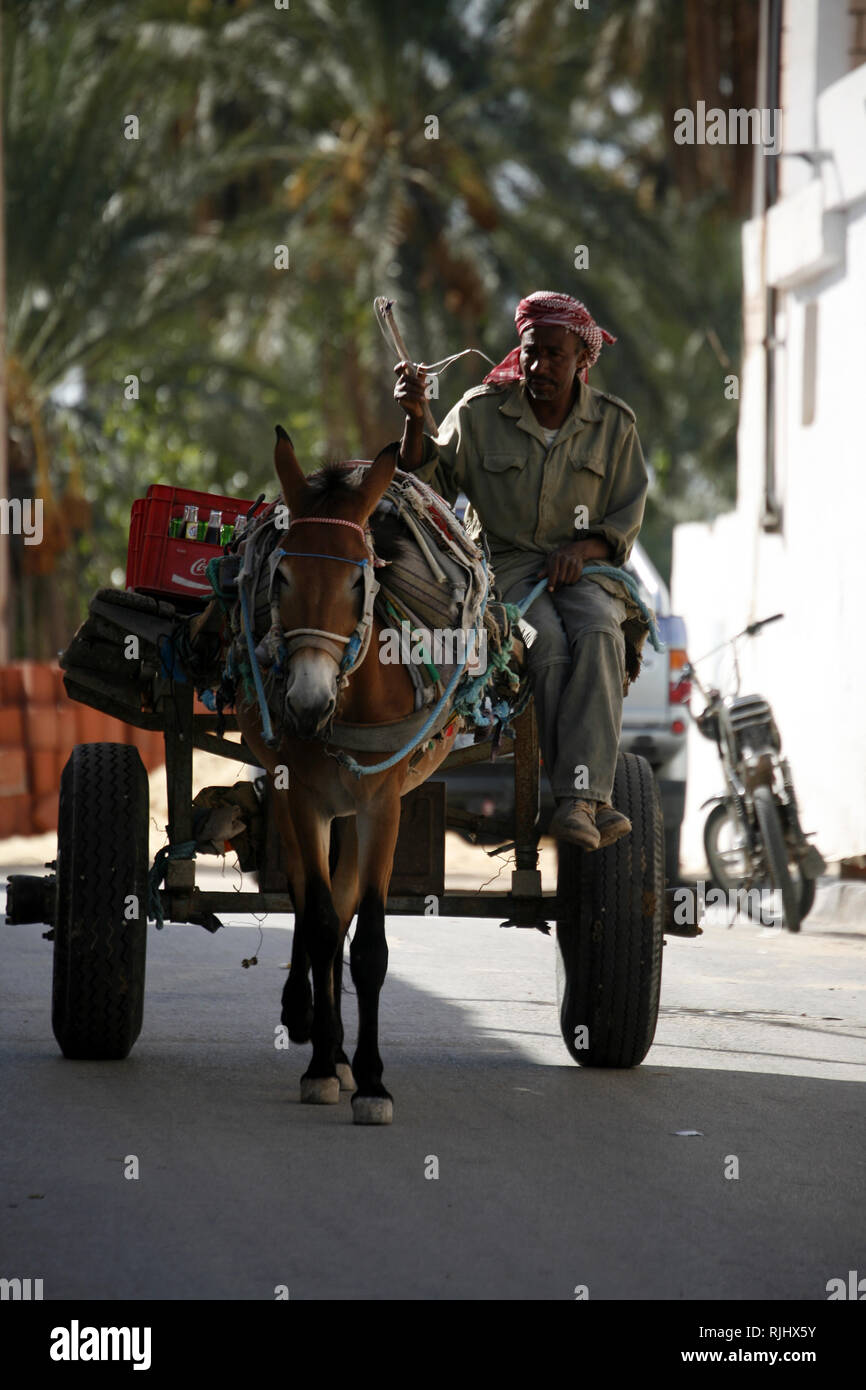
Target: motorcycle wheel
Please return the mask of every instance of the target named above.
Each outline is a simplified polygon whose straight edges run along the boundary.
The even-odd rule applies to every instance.
[[[726,803],[718,803],[710,813],[704,826],[704,845],[713,885],[728,893],[747,895],[742,899],[747,915],[765,925],[762,897],[760,909],[756,910],[749,889],[771,890],[773,886],[769,878],[759,883],[748,879],[746,857],[741,846],[735,843],[735,826],[729,815]],[[797,872],[800,880],[799,920],[803,921],[813,906],[816,888],[815,881]]]
[[[770,787],[760,786],[755,789],[754,798],[755,811],[762,839],[768,872],[774,888],[782,892],[786,928],[793,932],[799,931],[801,922],[800,895],[791,877],[788,862],[788,855],[777,805]]]

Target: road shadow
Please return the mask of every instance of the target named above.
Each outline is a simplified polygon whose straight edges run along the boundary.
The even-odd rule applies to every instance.
[[[861,1087],[856,1082],[749,1070],[715,1052],[711,1067],[676,1064],[677,1040],[667,1039],[634,1071],[595,1071],[574,1065],[559,1038],[553,990],[551,942],[534,934],[499,933],[497,950],[454,988],[446,972],[454,967],[434,933],[391,918],[392,967],[383,995],[381,1045],[396,1121],[387,1130],[352,1126],[347,1098],[336,1107],[301,1107],[297,1083],[310,1049],[275,1047],[291,931],[231,926],[213,939],[192,925],[151,932],[144,1031],[128,1061],[76,1064],[60,1058],[50,1030],[50,949],[33,928],[4,928],[4,1004],[0,1043],[7,1098],[2,1191],[4,1271],[45,1279],[45,1298],[271,1299],[278,1284],[288,1285],[292,1298],[569,1299],[585,1284],[592,1299],[824,1299],[826,1282],[863,1263],[858,1224],[864,1193]],[[343,1013],[354,1038],[354,1000],[348,995]],[[406,972],[432,979],[429,991],[407,981]],[[244,970],[240,961],[256,954],[261,964]],[[702,1043],[690,1036],[684,1059]]]

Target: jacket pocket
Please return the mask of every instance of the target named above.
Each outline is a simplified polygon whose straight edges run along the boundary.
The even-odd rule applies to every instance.
[[[500,473],[512,468],[517,469],[522,468],[526,461],[525,457],[518,454],[500,454],[486,453],[483,458],[483,466],[485,470],[496,473]]]
[[[569,462],[574,470],[588,469],[598,477],[604,477],[607,471],[607,459],[604,454],[597,452],[578,454],[570,458]]]

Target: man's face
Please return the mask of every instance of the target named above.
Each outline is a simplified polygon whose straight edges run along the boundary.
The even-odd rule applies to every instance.
[[[583,341],[577,334],[560,325],[536,325],[525,330],[521,337],[520,365],[530,396],[541,401],[555,400],[571,391],[576,373],[588,360],[589,354]]]

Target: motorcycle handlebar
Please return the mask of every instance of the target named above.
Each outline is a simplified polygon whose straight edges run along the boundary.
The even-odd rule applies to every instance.
[[[745,633],[749,635],[754,635],[762,628],[785,617],[784,613],[778,613],[765,619],[757,621],[747,626]]]
[[[736,660],[736,644],[742,637],[754,635],[764,627],[783,618],[785,613],[778,613],[750,624],[742,631],[705,654],[700,658],[688,662],[682,672],[683,676],[694,679],[699,688],[704,693],[695,668],[699,663],[714,655],[728,646],[733,646]]]

